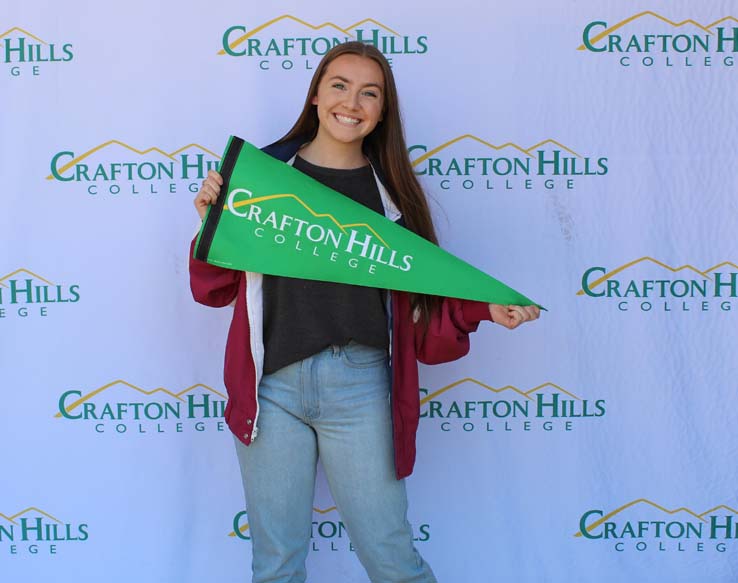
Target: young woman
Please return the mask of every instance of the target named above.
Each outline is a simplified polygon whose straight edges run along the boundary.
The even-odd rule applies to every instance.
[[[418,360],[430,364],[454,360],[469,352],[469,337],[482,320],[491,320],[511,329],[540,316],[536,307],[502,306],[369,288],[232,271],[190,259],[191,288],[197,301],[210,306],[235,305],[225,355],[225,382],[229,395],[225,418],[235,437],[246,497],[253,556],[253,582],[293,583],[306,581],[305,561],[309,546],[317,458],[320,457],[334,499],[360,561],[374,583],[436,582],[433,572],[413,546],[403,478],[412,472],[419,412]],[[436,240],[428,205],[408,159],[393,74],[384,56],[371,45],[351,41],[328,51],[314,73],[302,113],[287,135],[264,150],[328,186],[398,222],[432,242]],[[219,194],[223,178],[211,171],[193,202],[201,218]]]

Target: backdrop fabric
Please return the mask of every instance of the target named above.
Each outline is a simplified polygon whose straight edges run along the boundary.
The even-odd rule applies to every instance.
[[[39,1],[7,3],[0,17],[0,169],[4,213],[0,214],[0,439],[0,579],[10,582],[249,583],[251,552],[248,523],[233,442],[224,422],[223,353],[231,308],[207,309],[191,300],[187,270],[189,243],[199,223],[192,200],[232,133],[264,146],[286,133],[302,108],[309,81],[322,55],[336,43],[352,38],[375,44],[389,57],[396,76],[410,157],[429,196],[442,247],[547,306],[541,320],[512,331],[487,323],[473,336],[470,354],[454,363],[421,368],[421,417],[416,470],[407,482],[416,545],[444,583],[731,583],[738,580],[738,424],[735,417],[738,335],[738,206],[736,75],[738,7],[718,0],[487,3],[477,0],[440,3],[376,1],[372,5],[222,0],[216,3]],[[321,472],[315,495],[308,581],[367,581]]]

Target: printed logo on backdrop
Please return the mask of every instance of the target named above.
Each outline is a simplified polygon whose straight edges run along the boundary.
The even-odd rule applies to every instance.
[[[405,31],[398,31],[372,18],[366,18],[352,24],[340,25],[329,22],[314,24],[291,15],[283,15],[253,27],[235,25],[228,28],[223,34],[218,55],[246,58],[261,70],[281,69],[286,70],[312,70],[326,53],[334,46],[349,41],[359,41],[373,45],[381,51],[391,64],[394,57],[410,55],[421,55],[428,52],[428,35],[409,34]]]
[[[602,304],[622,312],[666,312],[670,313],[703,312],[727,313],[733,309],[738,293],[738,265],[727,260],[703,270],[688,264],[674,267],[647,256],[614,268],[607,266],[595,266],[585,269],[581,279],[581,288],[576,295]]]
[[[601,178],[608,173],[608,157],[580,153],[553,139],[547,139],[525,148],[511,141],[497,145],[471,134],[464,134],[440,144],[418,144],[410,146],[408,150],[415,172],[428,183],[443,190],[464,191],[488,191],[492,193],[532,190],[573,190],[580,184]]]
[[[313,507],[313,517],[311,529],[311,541],[310,548],[311,552],[327,551],[332,552],[356,552],[350,540],[345,525],[341,520],[336,506],[332,506],[326,509]],[[247,510],[236,513],[233,519],[232,531],[227,536],[241,540],[251,540],[249,529]],[[417,526],[413,539],[415,543],[423,543],[431,540],[430,523],[424,523]]]
[[[66,390],[59,396],[55,418],[80,426],[94,434],[145,435],[196,433],[225,431],[224,413],[227,399],[225,395],[206,385],[197,383],[176,393],[162,387],[147,390],[122,380],[117,380],[85,393],[75,389]]]
[[[445,433],[463,433],[482,432],[494,434],[504,434],[508,432],[572,431],[579,423],[592,423],[606,415],[606,403],[604,399],[584,399],[553,383],[547,382],[525,391],[510,385],[499,388],[494,388],[473,378],[467,377],[454,382],[431,393],[427,388],[421,388],[421,419],[423,424]]]
[[[82,522],[61,520],[36,507],[31,507],[12,515],[6,515],[0,512],[0,552],[7,552],[11,555],[57,554],[62,548],[86,542],[89,538],[88,524]]]
[[[49,42],[22,28],[15,26],[0,34],[0,48],[3,60],[11,77],[32,76],[39,76],[51,67],[74,60],[73,44],[66,42]]]
[[[615,23],[599,20],[590,22],[583,28],[582,43],[577,50],[596,54],[598,58],[627,67],[641,67],[657,69],[676,68],[733,67],[738,47],[738,19],[732,16],[726,16],[707,24],[691,18],[679,21],[672,20],[652,11],[644,11]]]
[[[192,143],[171,152],[155,147],[140,150],[118,140],[110,140],[80,153],[71,150],[56,152],[51,159],[48,180],[66,183],[76,190],[98,197],[119,197],[124,196],[142,199],[151,199],[185,192],[196,193],[208,171],[218,169],[220,156],[212,151],[196,143]]]
[[[25,268],[21,268],[0,277],[0,319],[46,317],[60,309],[72,309],[72,306],[80,301],[79,284],[55,283]]]
[[[699,513],[685,507],[669,509],[647,499],[640,498],[610,511],[591,509],[583,513],[579,521],[579,530],[574,536],[591,544],[605,544],[615,552],[725,552],[738,535],[738,511],[726,505],[720,505]]]

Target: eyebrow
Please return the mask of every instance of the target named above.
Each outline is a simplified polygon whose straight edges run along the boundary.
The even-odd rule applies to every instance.
[[[343,76],[337,75],[335,75],[329,79],[329,81],[335,79],[341,80],[342,81],[346,83],[351,83],[353,82]],[[376,83],[368,83],[363,86],[364,87],[370,87],[368,86],[376,87],[381,91],[383,91],[383,87],[380,85]]]

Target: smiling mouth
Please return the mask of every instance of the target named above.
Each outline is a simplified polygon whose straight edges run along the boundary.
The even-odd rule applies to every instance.
[[[333,115],[336,120],[341,124],[346,126],[353,127],[357,126],[362,120],[355,118],[334,113]]]

